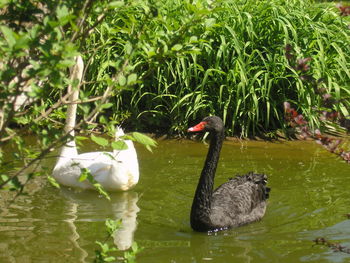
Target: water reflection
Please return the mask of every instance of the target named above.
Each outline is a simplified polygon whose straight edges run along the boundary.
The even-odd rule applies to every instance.
[[[339,243],[346,248],[350,248],[350,242],[348,241],[350,234],[350,220],[344,220],[340,222],[328,227],[320,229],[310,231],[306,231],[300,234],[302,239],[310,240],[315,239],[319,237],[323,237],[328,241],[332,243]],[[349,262],[350,256],[348,253],[336,252],[332,251],[332,249],[325,246],[319,246],[319,250],[323,248],[324,252],[319,254],[313,253],[309,255],[305,255],[301,257],[301,261],[305,262],[316,261],[325,258],[332,262]]]
[[[67,216],[70,217],[63,221],[67,222],[70,229],[72,233],[69,235],[69,239],[77,250],[80,252],[79,255],[79,262],[86,262],[86,257],[87,259],[88,253],[79,245],[78,241],[80,238],[80,236],[77,230],[75,223],[78,217],[77,215],[78,211],[78,204],[76,203],[71,202],[67,212]]]
[[[225,262],[227,259],[227,254],[234,255],[236,259],[239,259],[239,262],[243,262],[248,263],[252,262],[251,251],[255,249],[252,244],[249,240],[241,240],[237,232],[233,228],[232,230],[218,233],[204,234],[206,233],[194,234],[192,232],[191,243],[191,252],[195,259],[195,262],[201,262],[205,261],[216,262]]]
[[[137,214],[140,210],[137,204],[139,198],[137,192],[128,192],[114,193],[110,195],[112,201],[109,201],[104,198],[97,197],[96,193],[91,191],[75,192],[66,188],[62,188],[61,194],[66,198],[68,207],[67,210],[66,215],[68,219],[65,220],[68,224],[72,232],[70,239],[74,245],[82,253],[80,258],[83,262],[87,256],[87,252],[79,246],[77,241],[80,237],[76,225],[77,222],[89,222],[104,221],[108,218],[111,218],[115,220],[120,219],[122,220],[122,225],[113,235],[114,242],[119,250],[125,250],[131,247],[133,241],[134,233],[137,227]]]
[[[350,165],[340,160],[313,142],[297,142],[273,143],[246,141],[243,148],[239,143],[225,142],[219,164],[215,184],[220,185],[233,175],[251,170],[263,172],[269,175],[269,185],[272,189],[266,214],[261,221],[235,229],[209,236],[202,233],[193,232],[190,227],[189,217],[194,191],[207,149],[205,145],[196,142],[163,140],[151,155],[143,148],[138,149],[142,175],[141,179],[135,190],[142,194],[142,200],[136,192],[116,193],[111,195],[111,201],[101,198],[94,192],[83,192],[77,193],[64,188],[58,190],[48,185],[44,177],[38,185],[27,185],[28,195],[21,196],[8,208],[1,207],[1,203],[8,192],[0,192],[0,262],[46,262],[54,257],[54,262],[92,262],[97,240],[104,242],[106,235],[104,223],[107,218],[124,220],[124,228],[114,235],[115,244],[122,250],[131,246],[137,228],[136,242],[145,249],[137,256],[137,262],[147,263],[162,262],[237,262],[241,263],[274,262],[292,263],[301,262],[316,263],[349,262],[350,255],[343,253],[336,253],[327,247],[315,246],[313,240],[320,236],[350,248],[350,221],[343,216],[349,213],[349,202],[350,198],[349,183]]]

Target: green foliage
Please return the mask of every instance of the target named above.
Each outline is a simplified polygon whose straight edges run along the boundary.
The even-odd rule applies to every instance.
[[[68,84],[68,69],[74,62],[73,57],[78,54],[78,45],[73,42],[73,35],[82,33],[77,26],[79,9],[83,13],[88,10],[82,8],[83,3],[63,3],[55,1],[27,1],[13,0],[11,1],[2,1],[2,19],[0,23],[0,74],[0,147],[2,152],[4,147],[12,147],[14,158],[20,162],[23,168],[0,179],[0,188],[4,188],[11,182],[18,182],[12,186],[21,191],[23,184],[34,176],[30,173],[23,172],[29,167],[38,167],[41,159],[47,155],[60,142],[51,138],[58,138],[59,134],[53,122],[46,118],[52,110],[53,101],[58,100],[57,96]],[[38,135],[36,147],[28,147],[28,142],[23,139],[25,133],[33,133]],[[6,156],[2,155],[0,159],[1,172],[8,172],[13,163],[4,162]],[[24,176],[24,180],[17,179],[20,174]]]
[[[51,176],[49,176],[47,177],[50,184],[56,188],[60,188],[60,186],[58,182],[57,183],[56,179]]]
[[[115,220],[107,219],[105,223],[108,235],[105,241],[106,242],[102,242],[96,241],[96,243],[99,247],[99,249],[95,250],[95,258],[94,262],[96,263],[111,262],[117,262],[116,257],[115,257],[110,254],[118,250],[114,247],[114,243],[111,248],[108,242],[111,238],[114,232],[120,228],[123,221],[119,220]],[[134,241],[132,245],[130,250],[124,252],[124,257],[122,261],[123,262],[132,263],[136,262],[136,255],[143,250],[141,249],[143,248],[138,247],[137,243],[135,242]]]
[[[105,242],[101,243],[103,242],[96,241],[96,243],[99,247],[99,249],[95,250],[95,258],[94,262],[96,263],[109,262],[115,262],[116,260],[117,259],[113,256],[109,255],[110,253],[115,251],[117,250],[113,245],[111,248],[107,242],[109,238],[110,239],[115,231],[121,226],[121,220],[115,220],[107,219],[105,222],[106,227],[108,235]]]
[[[112,142],[111,145],[114,150],[124,150],[128,149],[128,147],[126,143],[122,140],[120,140],[118,141]]]
[[[342,102],[337,105],[344,114],[348,114],[349,102],[341,99],[348,96],[349,76],[349,45],[348,18],[340,17],[335,7],[316,6],[312,1],[234,1],[224,0],[212,2],[203,0],[193,1],[141,1],[145,5],[127,4],[101,25],[95,35],[95,42],[90,42],[88,47],[92,47],[97,43],[103,43],[105,52],[94,50],[98,56],[95,62],[104,67],[92,66],[97,72],[90,72],[91,80],[108,78],[109,73],[115,71],[121,59],[127,57],[129,64],[127,68],[137,73],[136,88],[116,95],[113,111],[131,112],[128,122],[142,129],[173,133],[184,133],[189,121],[199,119],[208,114],[215,114],[222,117],[230,135],[238,134],[245,136],[268,132],[284,127],[282,105],[285,100],[294,101],[314,126],[318,123],[314,113],[314,107],[319,105],[319,97],[312,86],[301,78],[300,72],[292,68],[285,56],[285,48],[288,43],[296,49],[298,59],[312,57],[310,73],[316,79],[324,79],[323,85]],[[119,85],[124,86],[131,75],[123,74],[119,80]],[[91,90],[97,94],[104,88],[102,83]],[[119,30],[127,24],[127,29]]]
[[[137,132],[133,132],[131,138],[132,139],[137,142],[145,146],[148,150],[152,152],[152,147],[156,147],[157,145],[156,141],[149,137],[141,133]]]
[[[100,194],[107,199],[110,200],[110,196],[109,195],[104,189],[101,184],[96,181],[93,176],[87,168],[81,168],[81,173],[79,177],[79,181],[81,182],[85,180],[88,180],[95,188],[99,193]]]
[[[92,141],[93,141],[97,144],[104,147],[108,145],[109,144],[107,139],[103,138],[104,137],[100,137],[94,136],[92,133],[91,137]]]
[[[132,247],[131,245],[131,250],[124,252],[124,257],[126,262],[129,263],[135,263],[136,261],[136,255],[143,250],[139,247],[136,242],[133,242]]]

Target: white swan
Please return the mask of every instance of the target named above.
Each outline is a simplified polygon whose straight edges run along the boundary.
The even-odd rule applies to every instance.
[[[106,191],[124,191],[129,189],[136,185],[139,179],[139,169],[137,155],[132,141],[126,139],[125,142],[128,147],[126,150],[115,150],[112,152],[93,152],[78,154],[74,139],[65,144],[62,148],[58,159],[53,171],[53,177],[61,184],[70,187],[85,189],[94,189],[94,187],[87,179],[83,181],[79,181],[82,169],[88,169],[91,174],[97,182],[101,184]],[[68,87],[68,92],[71,92],[69,99],[70,103],[67,108],[67,115],[64,130],[74,138],[74,130],[76,119],[77,104],[73,102],[78,101],[79,93],[79,87],[82,77],[84,67],[82,58],[79,55],[76,59],[76,65],[72,68],[71,79],[79,79],[78,87],[72,92],[72,85]],[[116,139],[124,135],[123,129],[116,127]]]

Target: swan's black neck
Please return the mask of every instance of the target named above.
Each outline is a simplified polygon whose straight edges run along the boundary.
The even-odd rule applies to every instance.
[[[200,231],[209,231],[208,226],[210,226],[210,218],[211,200],[213,192],[214,179],[217,166],[224,137],[224,131],[223,129],[220,131],[212,131],[210,134],[212,138],[211,138],[209,150],[206,159],[199,181],[195,194],[192,206],[190,219],[191,223],[191,227],[195,230]]]

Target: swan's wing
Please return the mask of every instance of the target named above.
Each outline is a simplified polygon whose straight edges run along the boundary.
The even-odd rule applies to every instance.
[[[69,157],[67,156],[61,157],[60,163],[54,168],[53,172],[53,176],[60,184],[72,187],[76,187],[85,189],[94,187],[87,180],[83,181],[79,181],[80,174],[83,168],[89,169],[92,175],[99,174],[99,170],[103,168],[103,172],[107,174],[106,168],[111,166],[113,159],[102,152],[91,152]]]
[[[225,225],[229,225],[236,226],[258,220],[262,217],[265,212],[266,204],[266,200],[268,197],[269,188],[266,187],[266,175],[262,175],[250,173],[243,176],[239,176],[223,184],[214,191],[211,204],[213,217],[212,220],[225,223]]]
[[[118,190],[126,190],[133,186],[138,182],[139,176],[138,164],[136,154],[134,159],[130,158],[130,155],[125,155],[122,150],[117,155],[113,152],[92,152],[80,154],[69,159],[61,165],[54,169],[53,175],[58,182],[64,185],[73,187],[84,188],[95,188],[86,180],[80,182],[79,178],[81,174],[81,169],[85,168],[89,170],[94,179],[99,183],[107,190],[113,191]]]
[[[126,190],[133,186],[138,182],[139,176],[139,169],[138,162],[135,150],[131,151],[131,155],[129,149],[127,150],[118,152],[105,152],[87,153],[79,155],[80,159],[80,163],[86,168],[89,169],[95,180],[101,184],[107,190]]]

